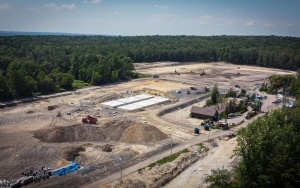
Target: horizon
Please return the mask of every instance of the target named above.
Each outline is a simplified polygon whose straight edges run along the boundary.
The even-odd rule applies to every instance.
[[[95,36],[114,37],[134,37],[153,36],[187,36],[206,37],[220,36],[241,37],[262,37],[266,36],[268,37],[272,36],[277,37],[286,37],[299,38],[298,36],[294,36],[278,35],[209,35],[211,36],[207,35],[116,35],[102,34],[82,33],[78,33],[58,32],[46,32],[40,31],[42,32],[28,31],[4,31],[0,30],[0,36],[43,36],[41,35],[48,36]],[[10,33],[16,33],[14,34],[8,34]]]
[[[151,36],[155,35],[168,36],[176,36],[180,35],[193,36],[219,36],[223,35],[232,36],[268,36],[273,35],[277,36],[300,37],[300,12],[297,10],[300,5],[300,1],[294,0],[272,0],[274,1],[262,0],[247,1],[231,0],[225,1],[219,0],[164,0],[166,1],[154,0],[145,1],[129,0],[125,1],[119,0],[80,0],[76,1],[66,0],[61,1],[55,0],[46,0],[42,2],[35,0],[22,1],[18,0],[0,0],[0,30],[6,32],[30,32],[53,33],[64,33],[80,35],[97,35],[120,36]]]

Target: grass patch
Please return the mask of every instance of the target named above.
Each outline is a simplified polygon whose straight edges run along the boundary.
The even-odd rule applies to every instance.
[[[164,157],[164,158],[159,160],[156,162],[149,165],[148,166],[150,169],[157,165],[159,165],[174,161],[175,159],[183,153],[187,153],[190,151],[187,149],[185,149],[181,151],[171,155],[172,156]]]
[[[134,79],[143,78],[147,78],[153,76],[149,74],[144,74],[136,72],[135,72],[133,73],[132,74],[132,78]]]
[[[207,148],[207,147],[202,144],[204,143],[198,143],[200,144],[195,144],[200,147],[199,153],[202,153],[204,151],[205,152],[209,150],[209,148]]]
[[[85,82],[81,80],[74,80],[74,83],[73,81],[72,85],[74,89],[79,89],[83,88],[87,86],[90,86],[90,84]]]

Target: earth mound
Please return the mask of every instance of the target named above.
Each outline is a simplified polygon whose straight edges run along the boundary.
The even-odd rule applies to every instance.
[[[88,142],[99,141],[107,141],[109,140],[118,142],[135,143],[139,143],[156,142],[168,138],[168,135],[164,133],[154,126],[152,125],[135,122],[125,120],[127,121],[116,121],[110,122],[106,124],[102,127],[97,127],[89,125],[84,125],[80,124],[62,127],[53,127],[49,129],[44,129],[33,132],[33,136],[38,139],[45,142],[71,142],[84,141]]]

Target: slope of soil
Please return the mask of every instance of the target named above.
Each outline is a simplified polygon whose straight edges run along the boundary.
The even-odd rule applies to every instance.
[[[83,125],[81,124],[63,127],[53,127],[49,129],[44,129],[33,132],[34,137],[42,141],[47,142],[71,142],[84,141],[88,142],[97,141],[119,141],[129,143],[141,143],[154,142],[162,140],[168,138],[168,135],[164,133],[152,125],[139,123],[131,121],[114,121],[104,125],[103,127],[98,127],[87,125]]]

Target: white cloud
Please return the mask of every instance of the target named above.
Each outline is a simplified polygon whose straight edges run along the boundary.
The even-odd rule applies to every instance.
[[[243,25],[248,26],[253,26],[254,25],[254,21],[252,20],[247,22]]]
[[[266,23],[262,25],[266,27],[271,27],[276,26],[274,24],[270,23]]]
[[[97,4],[102,2],[102,0],[84,0],[83,3],[88,3]]]
[[[66,5],[68,4],[57,5],[53,3],[49,4],[46,4],[41,7],[56,11],[60,11],[67,10],[71,11],[76,9],[77,7],[73,4]]]
[[[121,12],[115,11],[114,10],[113,14],[119,14]]]
[[[75,10],[76,8],[77,7],[73,4],[67,5],[68,4],[64,4],[60,6],[64,9],[71,10]]]
[[[167,24],[171,25],[169,24],[175,20],[173,19],[179,16],[175,14],[159,14],[157,15],[152,15],[148,20],[144,21],[144,23],[153,24],[155,25],[165,23],[163,24]]]
[[[0,10],[8,10],[12,9],[12,5],[8,4],[0,4]]]
[[[170,8],[166,6],[164,6],[154,5],[155,8],[162,9],[166,10]]]
[[[200,18],[194,20],[190,20],[190,23],[194,25],[199,25],[207,23],[215,20],[216,18],[210,15],[202,15],[204,16],[200,16]]]

